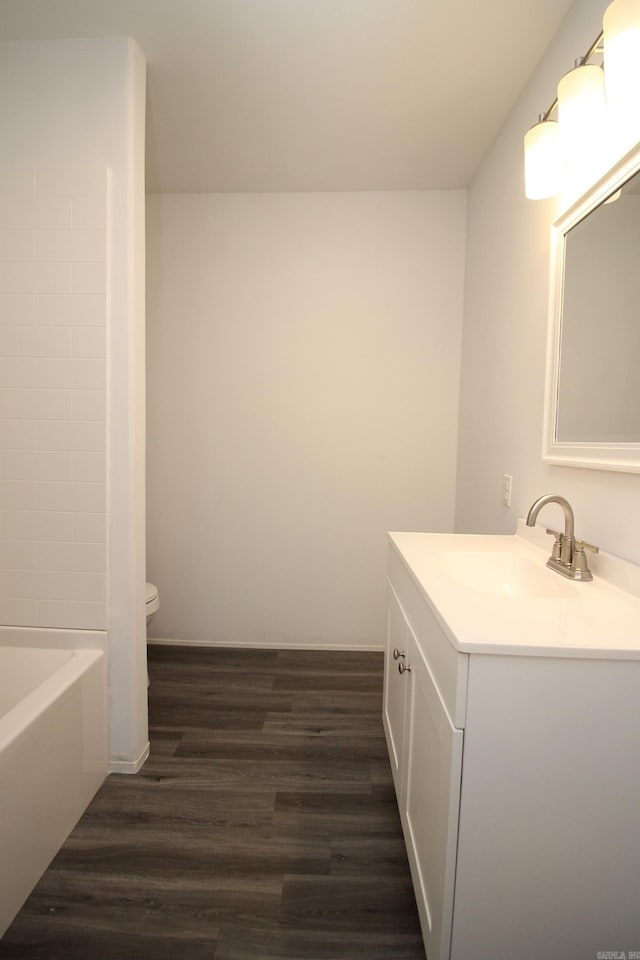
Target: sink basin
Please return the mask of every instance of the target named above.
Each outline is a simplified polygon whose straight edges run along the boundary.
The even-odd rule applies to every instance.
[[[564,581],[555,573],[546,567],[520,555],[504,552],[470,551],[451,551],[444,554],[443,559],[444,571],[451,577],[466,587],[485,593],[517,598],[535,597],[542,598],[568,598],[577,596],[575,585]]]

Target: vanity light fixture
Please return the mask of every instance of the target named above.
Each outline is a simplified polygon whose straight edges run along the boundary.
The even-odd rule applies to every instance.
[[[604,72],[600,66],[587,64],[583,57],[576,59],[574,69],[563,76],[558,85],[557,100],[560,154],[566,163],[572,164],[579,160],[585,150],[589,150],[601,133],[606,114],[605,109]]]
[[[640,141],[640,0],[615,0],[605,11],[603,20],[604,36],[604,54],[606,65],[606,92],[608,107],[617,125],[623,128],[629,143]]]
[[[560,80],[557,98],[525,136],[525,196],[530,199],[544,199],[559,194],[567,178],[578,166],[588,164],[597,170],[597,153],[610,148],[610,139],[620,146],[620,153],[640,139],[640,0],[614,0],[604,13],[603,30],[583,57],[577,59],[575,67]],[[557,110],[557,122],[551,118]],[[599,63],[604,57],[604,69]]]
[[[600,85],[591,71],[590,59],[602,50],[603,35],[600,34],[583,57],[576,59],[574,68],[562,78],[558,86],[558,96],[525,136],[525,194],[528,199],[545,199],[556,195],[561,191],[566,175],[567,162],[575,158],[588,135],[588,110],[582,110],[580,99],[588,89],[587,103],[596,101]],[[549,135],[546,131],[550,124],[555,124],[555,135]],[[560,127],[562,121],[561,110],[563,110],[566,129],[561,132]],[[559,119],[555,121],[551,119],[554,110]],[[532,142],[536,145],[536,150],[531,149]],[[545,132],[538,132],[541,126]],[[601,72],[601,67],[594,67]]]
[[[564,171],[558,140],[558,122],[549,118],[544,114],[540,114],[537,124],[528,130],[525,136],[525,194],[528,199],[542,199],[555,195],[560,189]]]

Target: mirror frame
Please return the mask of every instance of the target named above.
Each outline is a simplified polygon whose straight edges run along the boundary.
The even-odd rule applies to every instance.
[[[567,233],[640,170],[640,144],[637,144],[603,176],[555,220],[551,229],[551,251],[545,401],[543,443],[543,460],[558,465],[627,472],[640,472],[640,443],[575,442],[558,440],[556,436],[560,359],[562,340],[562,321],[565,263],[565,243]]]

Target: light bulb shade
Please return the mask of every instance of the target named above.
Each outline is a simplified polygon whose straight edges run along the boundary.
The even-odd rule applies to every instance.
[[[604,132],[606,117],[606,109],[604,87],[604,72],[600,66],[582,64],[563,76],[558,86],[558,110],[560,154],[569,163],[580,162],[597,148]]]
[[[558,122],[549,120],[543,120],[535,125],[526,133],[524,141],[525,161],[525,196],[531,200],[544,199],[555,195],[560,191],[563,175],[563,165],[559,150],[558,133]]]
[[[605,78],[607,105],[618,133],[629,145],[640,140],[640,0],[615,0],[606,10],[603,18]]]

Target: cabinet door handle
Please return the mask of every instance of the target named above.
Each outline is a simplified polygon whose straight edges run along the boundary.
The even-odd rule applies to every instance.
[[[411,668],[410,665],[403,663],[405,662],[400,662],[398,665],[398,670],[401,675],[405,673],[406,672],[411,672]]]
[[[403,658],[405,657],[405,653],[400,651],[398,648],[395,648],[393,652],[393,657],[396,662],[399,658]]]

